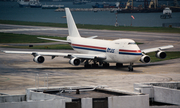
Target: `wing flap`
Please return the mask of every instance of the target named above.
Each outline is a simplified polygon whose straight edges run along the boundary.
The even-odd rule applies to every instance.
[[[164,46],[153,48],[152,48],[141,50],[142,53],[147,53],[154,52],[160,50],[172,48],[175,46],[172,45],[166,45],[168,46]]]

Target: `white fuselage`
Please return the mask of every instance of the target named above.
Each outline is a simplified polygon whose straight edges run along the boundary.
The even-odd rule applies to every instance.
[[[106,60],[103,61],[107,62],[122,63],[133,63],[139,61],[142,55],[142,54],[139,48],[135,42],[136,41],[134,41],[130,39],[119,39],[111,41],[110,40],[106,40],[94,39],[78,37],[72,37],[68,36],[67,39],[67,41],[71,41],[71,47],[75,50],[80,53],[89,54],[105,54],[106,56]]]

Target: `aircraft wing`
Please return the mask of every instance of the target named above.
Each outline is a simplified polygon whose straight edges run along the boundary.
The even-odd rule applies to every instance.
[[[103,54],[85,54],[71,53],[65,53],[51,52],[39,52],[33,51],[35,52],[31,51],[33,52],[27,51],[3,51],[1,52],[12,54],[27,54],[37,56],[37,55],[46,56],[52,56],[56,57],[61,56],[68,58],[75,57],[81,59],[106,59],[106,56]]]
[[[3,51],[1,52],[12,54],[26,54],[35,55],[33,54],[37,55],[48,56],[68,56],[68,53],[64,53],[50,52],[39,52],[33,51],[35,52],[31,51],[33,52],[27,51]]]
[[[171,48],[175,47],[172,45],[166,45],[168,46],[164,46],[153,48],[152,48],[141,50],[142,53],[148,53],[157,51],[165,49]]]

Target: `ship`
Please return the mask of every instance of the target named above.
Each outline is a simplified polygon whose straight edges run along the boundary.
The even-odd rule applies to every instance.
[[[53,9],[64,8],[64,5],[42,5],[42,9]]]
[[[30,0],[30,7],[33,8],[41,8],[42,6],[42,4],[38,1],[40,0]]]
[[[161,19],[168,19],[173,17],[171,17],[172,11],[169,7],[167,7],[163,10],[163,14],[161,15],[160,16]]]
[[[18,0],[19,7],[29,7],[30,3],[29,4],[29,0]]]
[[[37,8],[41,8],[42,4],[38,1],[40,0],[18,0],[19,7],[26,7]]]

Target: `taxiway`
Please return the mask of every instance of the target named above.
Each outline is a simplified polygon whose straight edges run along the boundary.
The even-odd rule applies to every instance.
[[[0,93],[15,94],[24,94],[26,88],[35,87],[35,76],[39,75],[39,86],[45,86],[44,82],[44,78],[48,73],[48,82],[49,86],[76,86],[91,85],[95,86],[102,85],[106,85],[111,88],[124,90],[133,91],[133,84],[143,82],[161,82],[180,81],[180,59],[176,59],[158,62],[146,64],[140,63],[135,63],[133,72],[129,72],[127,69],[128,64],[126,64],[121,68],[116,68],[114,63],[110,64],[110,67],[105,69],[101,67],[98,68],[84,69],[83,64],[77,67],[73,66],[68,63],[69,59],[58,57],[52,60],[51,57],[45,57],[45,63],[39,64],[33,62],[33,56],[31,55],[6,54],[0,51]],[[94,30],[80,29],[80,34],[85,37],[98,35],[98,38],[105,39],[131,38],[138,42],[145,43],[141,45],[140,44],[140,48],[148,48],[166,45],[172,44],[174,47],[172,50],[180,51],[180,34],[160,33],[155,33],[133,32],[118,31],[104,30]],[[30,26],[8,25],[0,24],[0,32],[4,32],[22,34],[44,35],[55,36],[67,36],[68,33],[66,28],[40,27]],[[75,52],[72,50],[47,50],[54,52]],[[0,48],[0,50],[28,50],[26,49],[14,49]],[[39,50],[42,51],[48,51],[46,50]]]

